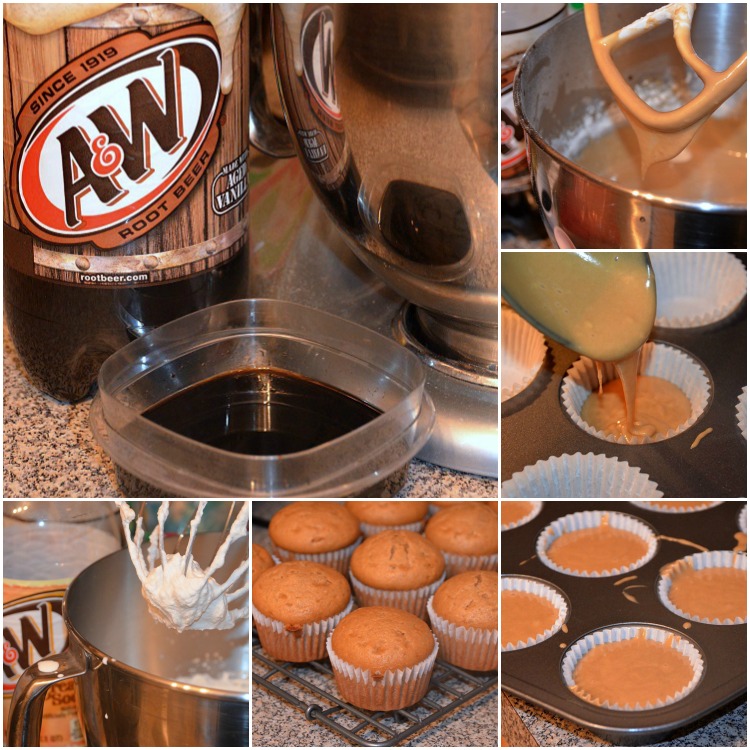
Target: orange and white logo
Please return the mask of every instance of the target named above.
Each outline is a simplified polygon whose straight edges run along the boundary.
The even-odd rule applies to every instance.
[[[141,31],[130,32],[93,48],[47,78],[26,101],[16,121],[18,136],[11,169],[13,204],[23,225],[36,237],[59,244],[93,243],[104,250],[121,246],[149,232],[174,211],[200,182],[217,146],[222,105],[219,47],[211,23],[196,23],[153,37]]]

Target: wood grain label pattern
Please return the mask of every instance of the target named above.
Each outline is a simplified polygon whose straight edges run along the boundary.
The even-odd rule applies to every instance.
[[[116,283],[152,283],[190,275],[226,261],[242,248],[242,241],[217,254],[216,241],[226,248],[229,233],[236,239],[235,225],[243,225],[247,187],[247,124],[242,65],[247,56],[245,36],[235,47],[235,87],[226,98],[220,92],[221,63],[218,42],[211,24],[199,21],[151,35],[139,30],[117,35],[110,31],[71,28],[34,38],[6,24],[6,54],[13,63],[5,81],[5,148],[6,180],[5,223],[33,235],[33,273],[67,283],[92,283],[83,278],[95,256],[102,284]],[[28,46],[41,44],[69,60],[49,74],[49,61],[31,76],[21,69],[28,57]],[[23,100],[15,118],[15,133],[8,133],[8,107]],[[7,259],[20,270],[29,272],[29,258]],[[193,257],[173,252],[182,248],[194,250]],[[29,80],[42,81],[28,94]],[[27,252],[28,243],[21,243],[17,254]],[[71,269],[71,254],[79,259]]]

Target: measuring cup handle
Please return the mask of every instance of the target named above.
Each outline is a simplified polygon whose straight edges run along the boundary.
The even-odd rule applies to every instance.
[[[285,124],[278,121],[269,108],[263,74],[263,33],[264,25],[270,27],[270,4],[255,3],[250,5],[251,21],[250,64],[249,140],[253,146],[267,155],[278,158],[288,158],[295,155],[293,142]]]
[[[19,679],[13,694],[9,711],[9,725],[8,742],[9,746],[39,746],[45,693],[50,686],[58,682],[85,674],[87,670],[85,655],[70,647],[61,653],[49,656],[26,669]],[[39,669],[39,663],[56,662],[58,667],[52,672],[44,672]]]

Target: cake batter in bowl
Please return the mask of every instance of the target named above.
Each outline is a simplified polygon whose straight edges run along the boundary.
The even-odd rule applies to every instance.
[[[516,75],[515,104],[526,133],[533,187],[550,237],[559,248],[745,248],[746,235],[746,84],[710,117],[687,149],[670,162],[655,164],[643,178],[640,168],[640,157],[632,130],[596,67],[582,14],[577,14],[552,28],[529,49]],[[613,58],[637,93],[654,108],[668,112],[695,98],[702,83],[680,57],[669,25],[663,25],[622,47]],[[699,4],[693,23],[692,40],[698,54],[715,69],[723,70],[746,49],[745,6],[730,4]],[[600,7],[605,33],[627,25],[658,5],[617,4]]]
[[[48,686],[62,679],[76,678],[82,724],[88,746],[230,746],[247,747],[249,736],[249,619],[240,619],[232,629],[177,632],[154,620],[141,593],[141,586],[126,549],[95,562],[72,581],[62,606],[69,637],[65,651],[47,657],[58,665],[53,672],[46,672],[37,664],[28,668],[20,678],[11,703],[9,744],[20,746],[38,746],[43,697]],[[220,533],[197,534],[192,553],[202,568],[208,566],[224,535]],[[238,566],[248,551],[235,544],[227,554],[227,570]]]

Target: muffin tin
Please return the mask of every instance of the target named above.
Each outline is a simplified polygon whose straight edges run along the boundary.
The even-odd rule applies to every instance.
[[[502,404],[501,435],[501,481],[509,480],[514,473],[549,457],[580,453],[603,454],[624,461],[648,475],[666,497],[745,497],[747,484],[747,443],[738,426],[736,407],[741,390],[747,383],[747,311],[745,302],[729,317],[713,325],[694,329],[654,328],[654,339],[679,346],[701,361],[708,370],[711,381],[711,395],[706,412],[689,429],[670,439],[646,445],[624,445],[607,442],[585,432],[573,423],[561,402],[560,389],[563,376],[580,355],[547,338],[549,350],[545,364],[530,385],[515,397]],[[714,429],[693,450],[691,446],[697,435],[709,427]]]
[[[546,526],[562,516],[582,510],[618,511],[637,517],[652,527],[658,535],[691,541],[712,550],[733,549],[736,544],[734,534],[739,531],[739,516],[746,503],[726,502],[703,511],[688,513],[664,513],[646,510],[626,501],[548,501],[532,521],[501,534],[501,571],[503,575],[524,576],[540,579],[561,589],[571,604],[564,630],[532,647],[501,653],[501,682],[503,689],[588,728],[612,743],[632,746],[658,742],[682,727],[721,707],[746,691],[746,649],[747,625],[711,625],[686,621],[662,605],[656,593],[660,568],[697,550],[693,547],[660,538],[655,556],[643,566],[624,575],[596,578],[570,576],[547,567],[535,555],[537,538]],[[702,655],[705,665],[702,677],[695,690],[682,699],[666,707],[643,711],[618,711],[601,708],[579,699],[565,686],[561,672],[562,660],[569,647],[588,633],[607,627],[640,624],[670,629],[693,642]],[[623,596],[623,586],[614,584],[626,576],[638,576],[626,585],[638,584],[645,587],[628,591],[637,599],[637,604]]]

